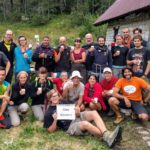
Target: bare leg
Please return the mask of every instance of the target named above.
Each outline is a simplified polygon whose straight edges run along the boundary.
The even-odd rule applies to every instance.
[[[116,116],[121,116],[120,110],[118,106],[119,102],[115,97],[111,97],[109,100],[109,104],[111,108],[116,114]]]
[[[83,131],[87,131],[91,134],[93,135],[100,136],[102,135],[102,132],[95,126],[89,122],[87,121],[81,121],[80,125],[80,129]]]
[[[0,116],[2,116],[5,110],[7,105],[7,101],[5,100],[3,100],[0,110]]]
[[[107,130],[105,125],[102,119],[98,113],[96,112],[98,111],[86,111],[85,114],[86,120],[90,122],[93,121],[95,122],[96,126],[100,131],[102,133],[103,133]]]
[[[92,101],[89,105],[90,109],[93,110],[100,110],[101,108],[101,107],[100,103],[92,103]]]

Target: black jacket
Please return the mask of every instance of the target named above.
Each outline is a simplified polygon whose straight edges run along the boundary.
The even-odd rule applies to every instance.
[[[14,105],[19,105],[25,102],[27,102],[30,95],[30,90],[31,88],[29,83],[27,83],[22,87],[20,87],[19,82],[15,82],[12,86],[12,90],[11,99],[14,103]],[[25,95],[20,95],[19,91],[22,89],[25,89]]]
[[[13,41],[10,46],[10,51],[8,51],[8,50],[4,43],[4,40],[0,42],[0,51],[1,51],[6,55],[10,62],[13,67],[14,55],[14,51],[17,46]]]
[[[49,80],[47,80],[45,84],[42,85],[38,82],[40,81],[33,81],[31,84],[31,92],[30,96],[32,100],[32,105],[35,105],[44,104],[45,98],[46,93],[50,90],[54,88],[52,87],[54,87],[52,82]],[[39,87],[42,87],[42,94],[38,95],[37,96],[37,91]]]
[[[36,61],[35,68],[37,70],[41,67],[43,66],[44,67],[49,71],[47,72],[53,72],[54,70],[55,64],[54,55],[54,51],[52,47],[49,47],[47,48],[43,45],[39,45],[41,46],[37,47],[33,54],[32,59],[35,63]],[[39,56],[41,53],[45,53],[46,55],[46,57],[44,58],[39,58]]]

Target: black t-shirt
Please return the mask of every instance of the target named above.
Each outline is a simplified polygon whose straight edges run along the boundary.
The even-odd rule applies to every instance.
[[[67,46],[66,46],[63,52],[61,52],[60,60],[56,63],[55,71],[58,72],[65,71],[69,72],[71,68],[70,52],[70,50],[71,48]],[[55,52],[58,54],[59,52],[60,45],[56,50]]]
[[[136,60],[137,62],[138,63],[131,66],[135,75],[139,77],[141,77],[144,73],[145,70],[147,66],[147,62],[150,61],[150,51],[149,51],[145,48],[144,47],[140,49],[133,48],[132,50],[131,48],[127,56],[127,60]]]
[[[125,66],[126,64],[126,57],[128,52],[128,48],[124,46],[116,46],[112,48],[112,55],[113,61],[113,65],[118,66]],[[120,55],[116,56],[113,56],[115,52],[116,54],[117,51],[119,51]]]
[[[49,128],[52,124],[54,120],[52,115],[56,112],[56,106],[49,106],[49,107],[45,115],[44,120],[44,128]],[[58,127],[63,130],[66,131],[67,131],[72,121],[73,120],[58,120],[57,123],[57,127]]]

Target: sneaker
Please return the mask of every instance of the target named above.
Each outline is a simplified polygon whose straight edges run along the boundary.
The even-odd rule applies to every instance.
[[[124,119],[124,117],[120,116],[118,116],[114,122],[114,124],[118,124],[122,122]]]
[[[111,149],[116,143],[117,142],[121,139],[122,133],[121,127],[119,126],[117,126],[114,131],[106,131],[103,136],[103,139],[107,144]]]

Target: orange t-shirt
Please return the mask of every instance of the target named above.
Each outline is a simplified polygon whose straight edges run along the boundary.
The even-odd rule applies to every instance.
[[[124,78],[119,79],[116,84],[115,87],[116,87],[122,91],[123,96],[127,97],[129,100],[140,101],[142,100],[142,97],[141,90],[146,88],[148,87],[148,83],[142,79],[137,77],[132,77],[130,81],[129,81]]]

